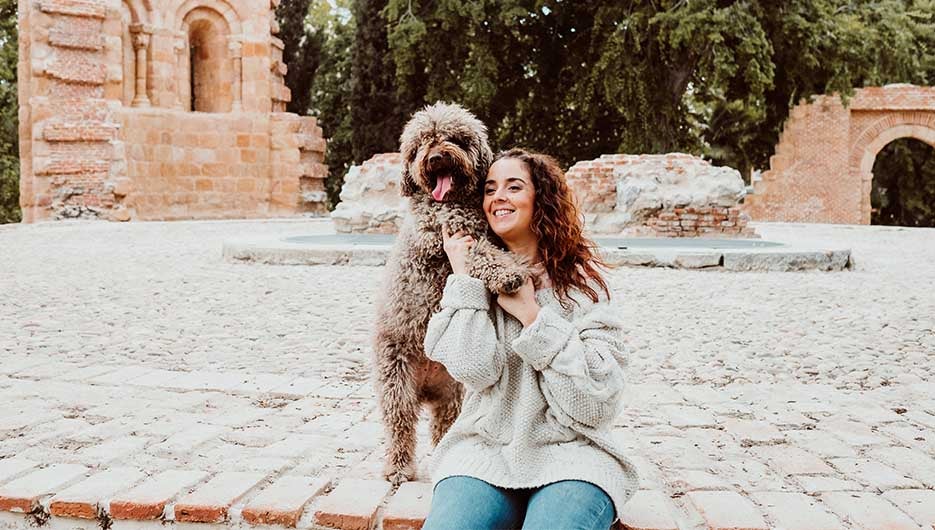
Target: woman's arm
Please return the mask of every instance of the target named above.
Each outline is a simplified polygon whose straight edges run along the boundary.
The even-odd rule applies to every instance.
[[[625,346],[622,339],[622,325],[609,303],[597,303],[571,323],[550,307],[541,308],[535,320],[512,343],[514,350],[535,369],[540,372],[544,396],[560,421],[570,427],[577,423],[590,427],[599,427],[613,420],[618,411],[624,386]]]
[[[424,346],[428,358],[442,363],[452,377],[473,391],[479,391],[491,386],[500,379],[506,355],[497,346],[496,333],[489,315],[490,295],[481,280],[460,274],[453,274],[448,277],[441,302],[441,310],[432,317],[428,325]]]

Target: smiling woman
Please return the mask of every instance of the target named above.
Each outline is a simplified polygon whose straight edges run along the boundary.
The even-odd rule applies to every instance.
[[[622,402],[624,354],[619,313],[611,304],[609,289],[597,269],[604,265],[583,233],[582,222],[560,167],[552,157],[516,149],[501,154],[490,167],[483,185],[483,210],[497,244],[527,259],[538,271],[516,293],[490,293],[481,281],[470,276],[466,263],[475,243],[468,233],[444,233],[444,249],[452,267],[438,310],[429,321],[424,347],[429,358],[442,364],[449,375],[466,388],[461,414],[435,448],[430,466],[435,487],[431,510],[423,528],[559,528],[608,529],[637,487],[637,474],[609,429]]]

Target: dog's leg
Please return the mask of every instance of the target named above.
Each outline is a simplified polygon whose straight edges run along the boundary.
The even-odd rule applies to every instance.
[[[472,248],[470,253],[469,274],[483,281],[489,290],[494,293],[504,293],[509,294],[518,291],[530,274],[527,264],[519,257],[497,247],[486,239],[480,239]]]
[[[432,445],[436,446],[447,432],[460,413],[463,396],[463,386],[452,380],[439,392],[438,397],[431,402],[432,412],[432,417],[430,425],[430,429],[432,440]]]
[[[416,375],[414,368],[414,357],[400,344],[378,340],[377,358],[378,362],[377,393],[383,417],[383,421],[386,432],[386,458],[383,476],[394,485],[411,480],[415,477],[416,426],[419,418],[420,404],[418,398]]]

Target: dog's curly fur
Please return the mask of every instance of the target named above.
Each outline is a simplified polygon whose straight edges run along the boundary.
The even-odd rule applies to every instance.
[[[416,425],[422,405],[427,403],[433,413],[430,427],[433,446],[438,443],[460,412],[463,387],[451,378],[443,366],[426,358],[423,345],[427,324],[432,314],[437,311],[446,279],[452,271],[443,247],[442,230],[445,225],[451,233],[462,231],[472,236],[476,242],[468,256],[468,274],[484,281],[490,292],[516,292],[529,275],[527,264],[487,240],[488,226],[483,212],[480,191],[492,159],[485,126],[472,114],[458,105],[439,102],[416,113],[405,127],[400,139],[403,162],[400,192],[409,199],[409,211],[388,262],[386,280],[379,300],[375,336],[375,383],[387,436],[384,476],[393,483],[411,480],[415,474]],[[441,175],[451,175],[451,186],[442,203],[436,200],[431,193]]]

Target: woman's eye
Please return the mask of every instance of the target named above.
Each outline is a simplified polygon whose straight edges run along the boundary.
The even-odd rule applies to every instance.
[[[509,187],[509,190],[514,191],[519,191],[521,188],[518,186],[514,185]]]
[[[485,192],[485,194],[489,194],[488,195],[494,192],[494,190],[492,189],[486,189]]]

